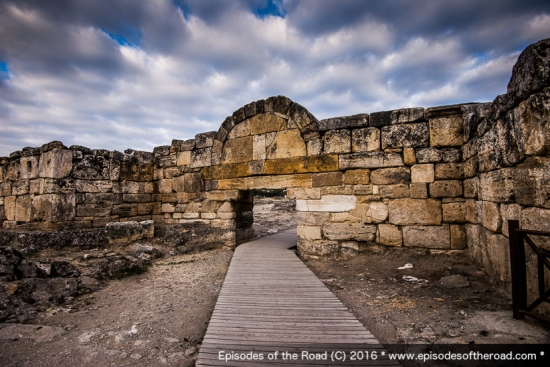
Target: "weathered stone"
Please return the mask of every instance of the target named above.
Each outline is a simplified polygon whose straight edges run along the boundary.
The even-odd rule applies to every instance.
[[[312,175],[312,183],[313,187],[334,186],[338,186],[342,184],[342,180],[343,176],[342,172],[338,172],[318,173]]]
[[[121,211],[115,211],[113,205],[109,203],[91,203],[87,204],[81,204],[76,206],[76,216],[83,217],[100,217],[109,216],[111,213],[111,209],[113,209],[112,215],[121,215]]]
[[[44,195],[33,196],[31,204],[31,220],[36,221],[59,222],[64,222],[74,220],[76,212],[76,202],[75,195],[46,194]],[[112,204],[108,202],[102,202],[98,201],[95,203],[102,203],[99,205],[104,205],[110,209]],[[81,212],[81,214],[89,214],[89,212],[87,213]],[[89,201],[93,203],[95,201],[91,200]]]
[[[292,129],[278,132],[273,142],[267,146],[267,159],[275,159],[297,157],[307,156],[305,141],[304,142],[298,129]]]
[[[319,240],[323,238],[322,236],[321,227],[319,226],[312,226],[298,225],[297,230],[297,234],[300,239],[311,240]]]
[[[352,149],[352,152],[359,152],[380,151],[380,131],[378,128],[370,127],[368,128],[356,129],[352,130],[352,141],[351,145]]]
[[[390,148],[421,147],[427,147],[429,144],[428,123],[415,123],[413,124],[400,124],[385,126],[382,128],[381,135],[381,145],[382,149]]]
[[[464,178],[463,163],[440,163],[435,165],[435,179],[439,180],[454,179],[460,179]]]
[[[496,202],[513,202],[515,198],[514,181],[513,182],[514,173],[513,169],[508,168],[507,169],[503,169],[486,173],[481,173],[479,176],[479,190],[478,194],[480,200]]]
[[[461,197],[463,194],[463,190],[462,181],[454,180],[440,180],[429,184],[429,189],[430,197],[434,198],[451,197]]]
[[[38,178],[39,168],[39,157],[33,156],[25,157],[21,158],[20,163],[20,179],[33,179]]]
[[[475,177],[478,173],[478,169],[479,163],[478,158],[479,157],[475,156],[471,158],[464,162],[463,167],[464,177],[469,178]]]
[[[24,195],[22,196],[18,196],[16,200],[15,220],[19,222],[29,222],[31,218],[31,213],[30,196],[28,195]]]
[[[15,195],[25,195],[29,193],[29,181],[27,180],[18,180],[20,181],[15,181],[12,186],[12,194]]]
[[[356,208],[357,199],[355,196],[339,195],[326,195],[322,196],[320,200],[296,200],[296,211],[309,211],[332,212],[342,212],[351,210]]]
[[[113,182],[109,180],[76,180],[75,182],[76,192],[86,192],[101,193],[112,192]]]
[[[60,178],[67,177],[71,173],[72,167],[73,152],[69,150],[59,149],[46,152],[41,155],[39,163],[39,177],[52,178]]]
[[[449,226],[405,226],[403,229],[403,242],[404,246],[421,247],[440,249],[451,249],[450,230]]]
[[[521,216],[521,206],[517,204],[500,204],[500,214],[502,221],[502,226],[501,230],[502,234],[508,237],[509,235],[508,220],[520,220]]]
[[[405,167],[397,167],[395,168],[385,168],[373,170],[370,175],[371,183],[378,185],[384,185],[400,183],[407,183],[411,181],[411,173],[409,168]]]
[[[434,182],[434,164],[417,164],[411,167],[411,180],[414,184],[416,182],[429,183]]]
[[[213,131],[202,133],[196,135],[195,138],[195,143],[196,149],[204,148],[213,146],[214,139],[216,138],[217,132]]]
[[[378,227],[377,238],[377,242],[383,245],[390,246],[402,246],[403,243],[402,234],[398,227],[394,225],[388,224],[379,224]]]
[[[303,199],[301,200],[310,199],[320,199],[321,197],[321,190],[318,186],[313,188],[300,188],[288,189],[287,192],[287,197],[290,199]]]
[[[190,167],[193,168],[202,167],[206,167],[211,165],[212,157],[212,151],[211,147],[207,147],[209,148],[196,149],[192,151],[191,156],[191,160]]]
[[[324,137],[323,135],[324,149],[325,153],[349,153],[351,150],[351,135],[350,131],[345,129],[339,130],[331,130],[325,133]]]
[[[335,154],[325,154],[316,156],[274,159],[265,161],[263,174],[285,174],[296,173],[319,172],[333,171],[338,170],[338,156]]]
[[[442,204],[443,222],[456,222],[461,223],[465,222],[466,209],[465,208],[466,205],[465,202],[457,202],[455,203],[446,203]]]
[[[500,215],[499,205],[500,204],[486,201],[480,201],[481,205],[477,209],[481,224],[486,228],[494,232],[499,232],[501,228],[502,222]]]
[[[298,224],[308,225],[321,226],[325,225],[329,220],[330,214],[326,212],[302,212],[297,209],[296,219]]]
[[[368,126],[369,122],[369,114],[358,114],[358,115],[339,117],[335,118],[331,118],[319,121],[319,131],[323,131],[339,129],[348,128],[359,127],[363,127]]]
[[[415,199],[406,198],[402,199],[389,200],[389,223],[397,225],[440,225],[442,220],[441,209],[441,203],[439,200],[429,199]]]
[[[184,151],[182,152],[178,152],[177,155],[177,166],[189,166],[191,163],[191,151]]]
[[[528,206],[534,206],[550,208],[550,158],[540,157],[527,158],[523,164],[517,166],[513,171],[513,186],[516,203]]]
[[[413,198],[428,198],[428,188],[427,183],[420,183],[416,182],[418,183],[412,183],[409,185],[409,189],[410,197]]]
[[[152,198],[150,194],[124,194],[123,197],[123,202],[136,203],[143,203],[150,202]]]
[[[451,250],[461,250],[466,249],[467,245],[466,232],[464,226],[465,225],[450,225],[450,228]]]
[[[377,226],[360,223],[354,223],[344,222],[342,223],[328,223],[322,227],[322,230],[324,237],[330,240],[344,240],[367,241],[375,241]]]
[[[184,191],[189,193],[198,192],[202,191],[204,187],[204,182],[202,178],[200,173],[187,173],[184,177]]]
[[[375,112],[370,115],[370,119],[369,126],[381,127],[393,124],[399,124],[415,122],[422,121],[424,120],[424,108],[404,108],[406,109],[401,109],[390,111]]]
[[[477,199],[478,197],[479,179],[480,178],[476,177],[471,179],[467,179],[463,181],[464,193],[464,197],[467,198],[472,198]]]
[[[509,246],[509,242],[507,238],[500,234],[495,234],[482,228],[480,230],[480,243],[482,254],[484,268],[491,278],[491,279],[500,283],[505,283],[510,282],[510,269]]]
[[[263,114],[258,114],[254,116],[249,119],[249,127],[251,135],[256,135],[279,131],[286,129],[287,120],[278,115],[267,113]]]
[[[353,168],[373,168],[392,167],[396,167],[404,165],[403,159],[401,154],[397,153],[373,152],[363,152],[359,153],[343,154],[339,155],[339,167],[341,170],[345,170]]]
[[[446,163],[461,162],[461,154],[459,149],[451,148],[437,148],[431,147],[429,148],[421,148],[416,150],[416,155],[417,163],[438,163],[442,162]]]
[[[378,186],[378,194],[383,198],[404,198],[410,196],[409,185],[407,184],[393,184],[391,185],[386,185]]]
[[[411,148],[407,147],[403,149],[403,157],[405,165],[411,166],[415,164],[416,164],[416,156],[414,148]]]
[[[323,149],[323,140],[319,138],[316,139],[308,140],[306,144],[307,146],[307,154],[308,156],[317,155],[321,154]]]
[[[430,146],[452,146],[450,147],[458,146],[462,146],[464,143],[463,128],[464,130],[462,116],[449,116],[445,117],[434,118],[429,120],[430,132]]]
[[[550,223],[550,210],[546,209],[538,208],[535,207],[531,208],[526,208],[521,211],[521,228],[525,229],[543,231],[548,231],[548,223]],[[542,244],[548,250],[550,250],[550,238],[537,237],[536,244]]]

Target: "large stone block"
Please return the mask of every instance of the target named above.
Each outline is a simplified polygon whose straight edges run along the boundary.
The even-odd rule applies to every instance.
[[[110,179],[110,165],[109,158],[102,155],[87,155],[73,167],[72,177],[79,179],[104,180]]]
[[[361,152],[363,153],[339,154],[339,166],[340,170],[345,170],[355,168],[373,168],[394,167],[403,166],[404,164],[402,155],[398,153],[372,152]]]
[[[76,206],[76,216],[83,217],[103,217],[111,215],[111,209],[113,209],[112,214],[114,215],[118,215],[122,216],[120,211],[115,211],[112,204],[108,203],[91,203],[87,204],[80,204]],[[137,205],[136,207],[136,212],[131,215],[137,215]],[[118,207],[122,206],[120,204]],[[124,205],[128,204],[123,204]]]
[[[16,213],[16,196],[6,196],[4,199],[4,208],[5,218],[9,221],[15,221]]]
[[[509,236],[508,220],[521,220],[521,206],[517,204],[500,204],[500,215],[502,219],[502,226],[501,233],[507,237]],[[548,221],[547,223],[546,225],[548,225]]]
[[[343,182],[345,185],[366,184],[370,184],[370,173],[371,171],[367,169],[357,169],[353,170],[344,171]]]
[[[260,176],[241,178],[222,180],[218,180],[218,189],[224,190],[228,189],[232,190],[236,189],[239,190],[262,189],[279,189],[303,187],[312,187],[312,174],[296,174],[294,175],[276,175]]]
[[[245,137],[230,139],[225,142],[222,154],[222,163],[230,163],[247,162],[253,160],[253,136],[247,136]]]
[[[39,157],[35,156],[31,156],[29,157],[22,157],[20,160],[20,179],[33,179],[38,178],[39,170]]]
[[[18,222],[29,222],[31,219],[31,203],[30,196],[28,195],[24,195],[22,196],[18,196],[16,201],[16,205],[15,220]]]
[[[360,127],[364,127],[368,126],[369,122],[369,114],[356,114],[358,115],[339,117],[326,119],[319,121],[319,131],[323,131],[340,129],[347,128]]]
[[[400,124],[384,126],[381,131],[381,145],[382,149],[390,148],[421,147],[427,147],[429,143],[428,123],[415,123],[413,124]]]
[[[434,181],[434,164],[416,164],[411,167],[411,181],[414,183],[418,182],[425,183],[430,183]]]
[[[454,148],[439,148],[431,147],[429,148],[421,148],[416,150],[416,157],[417,163],[439,163],[441,162],[446,163],[461,162],[461,154],[460,149]]]
[[[385,168],[373,170],[370,175],[371,181],[373,184],[380,185],[384,185],[402,183],[409,183],[411,180],[411,173],[409,167],[396,167],[394,168]]]
[[[22,180],[16,181],[14,182],[12,186],[12,194],[15,195],[24,195],[29,194],[30,185],[29,184],[29,180],[25,180],[21,179]]]
[[[349,153],[351,150],[351,134],[349,130],[345,129],[339,130],[333,130],[327,131],[323,137],[324,145],[324,149],[325,153]]]
[[[199,192],[203,190],[204,188],[204,182],[202,178],[200,173],[186,173],[184,176],[184,191],[190,193]]]
[[[405,165],[411,166],[415,164],[416,164],[416,158],[415,149],[413,148],[407,148],[407,147],[403,149],[403,157]]]
[[[409,189],[410,197],[413,198],[421,198],[423,199],[428,198],[428,188],[427,183],[418,182],[414,182],[409,185]]]
[[[318,240],[322,239],[322,234],[321,227],[319,226],[312,226],[298,225],[297,228],[297,234],[300,239],[309,240]]]
[[[287,120],[284,118],[282,116],[270,113],[266,113],[262,114],[258,114],[254,116],[249,119],[250,129],[250,135],[256,135],[285,130],[287,125]]]
[[[338,171],[337,172],[317,173],[312,175],[312,183],[313,187],[337,186],[341,185],[343,176],[342,172]]]
[[[382,198],[404,198],[410,196],[410,189],[408,184],[393,184],[391,185],[373,186],[373,194],[374,192],[374,187],[378,187],[378,195]],[[367,194],[369,193],[364,193]]]
[[[208,148],[196,149],[191,152],[191,160],[190,167],[193,168],[197,168],[210,166],[212,161],[212,149],[213,148],[209,147]]]
[[[496,202],[513,202],[515,199],[515,194],[513,176],[514,178],[514,169],[510,168],[479,174],[479,180],[478,194],[480,200]]]
[[[429,121],[430,133],[430,146],[435,147],[443,146],[458,147],[462,146],[464,143],[463,129],[464,129],[462,116],[447,116],[430,119]]]
[[[288,189],[287,192],[287,197],[290,199],[320,199],[321,197],[321,190],[318,186],[313,188],[300,188]]]
[[[463,196],[463,190],[462,181],[454,180],[440,180],[429,184],[429,189],[430,197],[435,198],[444,198],[459,197]]]
[[[483,245],[481,241],[481,232],[483,229],[480,225],[476,224],[465,224],[466,237],[468,252],[470,257],[474,262],[478,266],[483,266],[483,255],[484,251],[483,249]]]
[[[538,157],[532,157],[527,159],[523,164],[517,166],[513,171],[513,178],[515,198],[516,203],[528,206],[535,206],[539,207],[550,208],[550,158]]]
[[[10,182],[0,183],[0,196],[7,196],[12,195],[12,183]]]
[[[511,281],[510,276],[510,263],[509,242],[507,238],[500,234],[496,234],[481,227],[480,234],[480,240],[482,248],[483,260],[484,268],[492,280],[501,283],[508,283]]]
[[[114,205],[112,208],[112,215],[116,215],[122,218],[134,217],[137,216],[138,210],[138,204],[136,203],[137,204],[132,203],[132,204],[127,203],[127,204]],[[103,216],[105,215],[100,215]]]
[[[546,88],[542,91],[529,97],[529,99],[521,103],[518,108],[518,117],[517,127],[520,132],[520,149],[528,155],[546,155],[550,154],[550,125],[548,122],[550,119],[550,88]]]
[[[39,166],[39,177],[48,178],[62,178],[66,177],[70,174],[72,169],[73,151],[69,150],[62,149],[58,149],[43,153],[40,157]]]
[[[406,226],[402,228],[403,232],[403,240],[404,246],[421,247],[440,249],[451,249],[450,229],[449,226]]]
[[[521,228],[526,229],[542,231],[549,232],[550,214],[550,210],[546,209],[538,208],[526,208],[521,211]],[[549,251],[550,251],[550,238],[537,236],[535,239],[535,243]]]
[[[323,226],[322,229],[324,237],[330,240],[344,240],[367,241],[374,241],[376,236],[377,226],[375,225],[370,225],[362,223],[357,223],[343,222],[341,223],[328,223]]]
[[[380,130],[377,128],[372,127],[368,128],[356,129],[352,130],[352,152],[360,152],[379,151],[381,146],[380,139]]]
[[[460,225],[454,224],[456,225],[450,225],[450,229],[451,249],[454,250],[462,250],[466,248],[467,246],[466,232],[464,226],[465,225]]]
[[[338,155],[334,154],[322,154],[324,155],[289,158],[284,158],[265,161],[263,174],[285,174],[296,173],[319,172],[338,171]]]
[[[452,222],[463,223],[467,220],[465,219],[466,215],[466,206],[465,202],[455,202],[453,203],[446,203],[442,204],[443,222]]]
[[[189,166],[191,163],[191,151],[183,151],[177,153],[177,160],[176,162],[177,166]]]
[[[296,211],[334,212],[342,212],[352,210],[356,208],[357,200],[356,196],[340,195],[326,195],[322,196],[320,200],[296,200]]]
[[[389,224],[379,224],[378,226],[377,239],[377,243],[388,246],[402,246],[403,242],[402,234],[400,230],[397,226]]]
[[[76,191],[81,192],[104,193],[111,192],[113,187],[113,182],[109,180],[76,180],[75,183]]]
[[[435,179],[439,180],[456,179],[460,179],[464,178],[464,171],[462,163],[440,163],[435,165]]]
[[[389,125],[394,124],[399,124],[415,122],[422,121],[424,120],[424,108],[408,108],[389,111],[384,111],[372,113],[370,116],[369,126],[373,126],[380,127]]]
[[[463,181],[464,195],[465,198],[472,198],[476,199],[478,198],[479,188],[479,179],[480,178],[476,177],[475,178],[467,179]]]
[[[330,217],[330,213],[326,212],[306,212],[298,211],[296,215],[297,222],[298,224],[318,226],[323,226],[328,222]]]
[[[499,232],[501,228],[502,222],[499,205],[500,204],[496,203],[485,201],[481,201],[478,207],[478,214],[481,224],[486,228],[494,232]]]
[[[300,130],[296,129],[287,130],[278,132],[272,143],[267,146],[267,159],[275,159],[306,156],[307,154],[306,145],[301,135]]]
[[[150,194],[123,194],[123,202],[134,203],[145,203],[149,202],[153,199],[152,198]]]
[[[397,225],[440,225],[442,220],[441,207],[441,203],[439,200],[429,199],[415,199],[406,198],[402,199],[389,200],[389,223]]]
[[[76,212],[76,200],[74,194],[67,195],[65,194],[47,194],[43,195],[37,195],[32,198],[31,207],[31,220],[35,221],[58,222],[64,222],[74,220]],[[111,204],[107,202],[105,203],[101,203],[110,208]]]

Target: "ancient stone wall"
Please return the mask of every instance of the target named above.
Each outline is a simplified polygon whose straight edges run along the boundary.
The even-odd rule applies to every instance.
[[[205,241],[214,245],[234,246],[252,236],[252,191],[256,189],[286,189],[289,197],[297,199],[299,248],[302,256],[348,257],[373,242],[389,246],[415,246],[446,250],[468,248],[474,261],[485,268],[494,280],[504,282],[509,280],[509,267],[506,219],[520,219],[522,227],[548,230],[550,222],[550,131],[548,120],[550,108],[549,39],[531,46],[520,56],[506,94],[489,103],[475,103],[429,108],[412,108],[335,118],[319,121],[303,107],[282,96],[252,102],[236,111],[224,121],[218,131],[199,134],[192,140],[174,140],[171,145],[156,147],[152,153],[128,151],[124,154],[73,146],[67,149],[58,141],[39,148],[26,148],[0,160],[0,220],[5,228],[67,229],[104,226],[109,222],[153,219],[156,224],[173,225],[191,241]]]

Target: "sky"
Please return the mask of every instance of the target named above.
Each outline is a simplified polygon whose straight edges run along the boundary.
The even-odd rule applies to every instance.
[[[319,119],[411,107],[429,107],[468,102],[487,102],[504,93],[514,64],[521,51],[530,44],[550,36],[550,2],[537,0],[410,0],[141,0],[0,0],[0,157],[25,147],[36,147],[53,140],[60,140],[66,145],[82,145],[94,149],[124,150],[128,148],[150,151],[156,146],[170,144],[173,139],[189,139],[202,132],[217,130],[226,117],[245,104],[272,96],[284,95],[303,106]]]

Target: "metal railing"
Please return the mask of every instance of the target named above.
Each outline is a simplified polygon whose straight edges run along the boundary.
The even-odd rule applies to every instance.
[[[519,227],[519,221],[515,220],[508,220],[510,251],[512,286],[513,319],[524,319],[526,315],[550,323],[550,318],[544,316],[534,311],[534,309],[544,302],[550,303],[550,290],[546,290],[544,268],[550,269],[550,263],[548,259],[550,256],[550,251],[536,245],[528,235],[532,235],[550,237],[550,232],[521,229]],[[526,273],[525,250],[525,244],[526,242],[537,256],[538,291],[539,297],[529,305],[527,305],[527,284]]]

